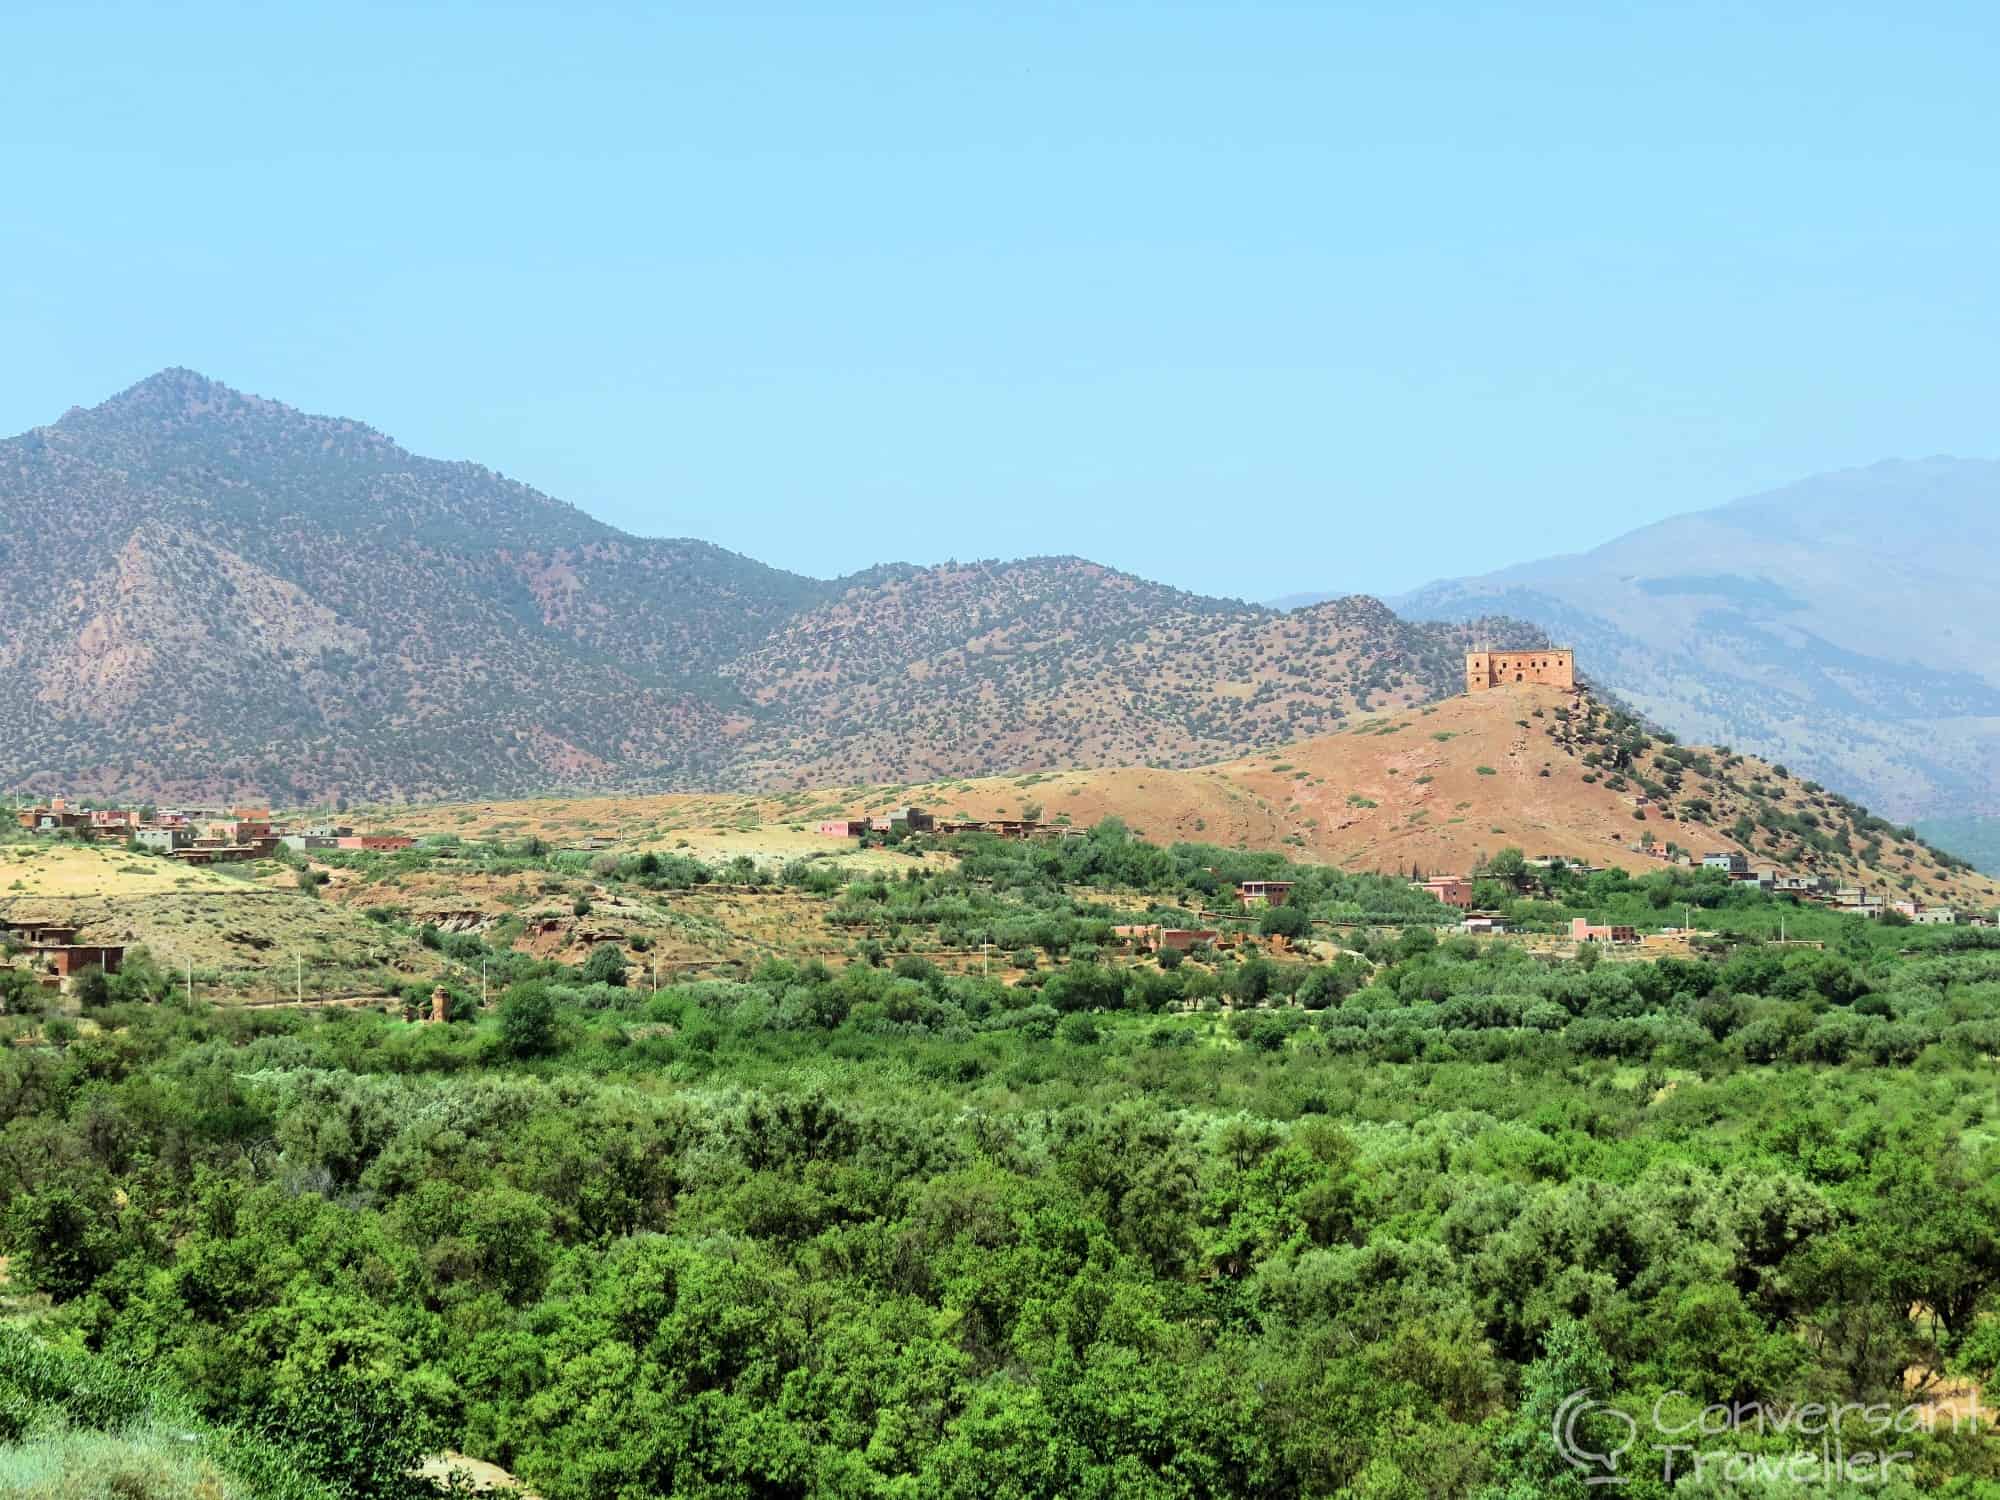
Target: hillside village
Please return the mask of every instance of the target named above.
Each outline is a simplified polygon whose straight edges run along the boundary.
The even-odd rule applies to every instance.
[[[955,1226],[962,1211],[997,1235],[1025,1233],[1050,1187],[1129,1171],[1154,1181],[1198,1137],[1219,1163],[1210,1181],[1261,1182],[1283,1168],[1283,1197],[1227,1200],[1177,1166],[1174,1190],[1199,1231],[1155,1275],[1197,1307],[1243,1278],[1268,1223],[1292,1237],[1300,1213],[1337,1216],[1374,1188],[1354,1177],[1353,1140],[1395,1137],[1393,1164],[1372,1181],[1459,1156],[1471,1091],[1522,1116],[1467,1148],[1497,1163],[1497,1194],[1536,1184],[1557,1138],[1551,1124],[1615,1110],[1708,1151],[1722,1091],[1770,1088],[1792,1109],[1783,1068],[1929,1086],[1944,1066],[1991,1090],[1992,1019],[1976,1009],[2000,938],[1987,930],[2000,890],[1823,789],[1721,748],[1680,747],[1589,695],[1557,653],[1493,655],[1460,695],[1242,760],[763,795],[547,798],[354,810],[338,820],[262,807],[86,808],[54,798],[20,811],[0,842],[0,1052],[20,1080],[77,1079],[76,1162],[165,1107],[192,1111],[180,1140],[225,1130],[246,1144],[224,1229],[267,1235],[295,1214],[375,1213],[372,1181],[409,1183],[366,1246],[402,1258],[383,1298],[419,1290],[482,1321],[511,1314],[475,1238],[525,1211],[559,1253],[660,1256],[674,1233],[745,1255],[854,1232],[813,1182],[879,1182],[856,1060],[927,1094],[898,1137],[917,1153],[948,1240],[903,1240],[919,1273],[940,1246],[991,1267],[994,1247]],[[151,1225],[151,1161],[175,1161],[175,1137],[9,1254],[14,1276],[41,1275],[50,1245],[112,1243],[95,1224]],[[214,1260],[172,1231],[122,1236],[132,1270],[78,1274],[75,1309],[136,1326],[139,1257],[197,1287]],[[943,1174],[927,1154],[970,1116],[1067,1141],[1032,1191],[992,1198],[993,1138],[957,1154]],[[749,1168],[713,1197],[700,1240],[683,1221],[703,1162],[790,1140],[798,1169]],[[318,1243],[226,1262],[255,1280],[281,1258],[311,1330],[325,1305]],[[531,1170],[474,1198],[439,1169],[440,1151],[509,1153]],[[451,1450],[483,1456],[541,1488],[555,1465],[464,1425]],[[1086,1206],[1060,1226],[1074,1277],[1107,1245]],[[1356,1294],[1375,1295],[1380,1267],[1335,1235],[1313,1257],[1357,1260]],[[1622,1220],[1677,1232],[1687,1183],[1644,1216],[1612,1200]],[[1427,1297],[1459,1271],[1443,1241],[1408,1279]],[[1623,1150],[1624,1129],[1557,1126],[1581,1154]],[[1426,1179],[1393,1211],[1418,1221],[1459,1178]],[[195,1066],[133,1058],[134,1041],[206,1048]],[[1348,1127],[1422,1076],[1435,1089],[1398,1114]],[[1524,1248],[1560,1238],[1575,1197],[1520,1232]],[[1900,1282],[1870,1304],[1880,1325],[1923,1299]],[[569,1304],[539,1270],[524,1297],[547,1318]],[[469,1355],[452,1371],[456,1389],[506,1391]],[[42,1171],[41,1133],[18,1135],[15,1171]],[[190,1334],[206,1347],[237,1336],[234,1309]],[[1924,1345],[1898,1353],[1888,1378],[1937,1366]],[[106,1069],[130,1103],[99,1129]],[[1166,1079],[1156,1119],[1128,1127],[1133,1104]],[[526,1097],[544,1111],[531,1129],[510,1112]],[[1873,1092],[1843,1113],[1873,1127]]]
[[[274,823],[269,808],[180,807],[176,808],[113,807],[74,805],[59,795],[45,804],[16,810],[17,826],[36,834],[67,835],[98,842],[126,842],[192,866],[266,858],[277,848],[391,851],[412,846],[411,837],[389,834],[356,834],[352,827],[329,822]]]
[[[568,910],[565,897],[492,887],[450,873],[458,839],[528,840],[595,861],[683,850],[749,870],[760,860],[949,859],[960,840],[984,835],[1031,844],[1069,844],[1109,818],[1156,842],[1214,843],[1401,878],[1444,931],[1523,942],[1557,957],[1587,943],[1642,954],[1688,951],[1682,915],[1665,912],[1654,926],[1566,918],[1558,928],[1510,933],[1506,903],[1597,871],[1693,870],[1806,907],[1896,924],[1989,926],[2000,894],[1992,882],[1831,793],[1730,751],[1682,747],[1590,695],[1566,649],[1466,652],[1464,694],[1240,761],[1182,771],[1131,767],[757,797],[725,794],[380,807],[343,822],[306,814],[278,820],[266,807],[86,807],[57,796],[15,813],[19,834],[150,853],[178,869],[243,866],[260,887],[294,878],[324,883],[332,908],[364,898],[353,857],[432,853],[397,878],[418,922],[464,932],[522,923],[517,940],[539,953],[581,955],[608,941],[633,965],[724,966],[766,942],[762,920],[732,909],[723,883],[702,888],[709,937],[690,945],[643,913],[619,913],[614,892],[584,889],[581,904],[607,903],[589,916]],[[47,987],[67,992],[88,968],[115,974],[123,961],[120,933],[40,903],[13,917],[9,951]],[[1283,884],[1245,885],[1226,909],[1195,907],[1187,920],[1117,920],[1110,938],[1133,953],[1241,948],[1244,913],[1284,902]],[[818,949],[831,960],[846,955],[845,940],[829,930]],[[810,903],[791,918],[820,929]]]
[[[281,848],[297,853],[330,850],[388,852],[413,847],[415,839],[398,834],[356,834],[350,826],[326,822],[274,823],[268,809],[185,806],[176,808],[83,806],[57,795],[45,803],[14,810],[18,829],[37,836],[62,837],[104,846],[123,846],[160,855],[186,868],[269,859]],[[27,970],[41,987],[67,993],[86,972],[117,974],[123,966],[126,944],[80,941],[76,924],[47,920],[12,921],[0,915],[0,944],[13,959],[11,967]]]

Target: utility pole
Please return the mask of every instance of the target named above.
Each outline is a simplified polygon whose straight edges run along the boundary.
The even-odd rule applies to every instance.
[[[302,1006],[303,998],[302,971],[302,956],[295,953],[295,1001]]]

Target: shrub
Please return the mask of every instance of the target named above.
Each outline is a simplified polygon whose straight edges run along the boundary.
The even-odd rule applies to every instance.
[[[112,998],[110,981],[100,967],[93,965],[82,969],[71,981],[71,992],[84,1010],[94,1010],[109,1004]]]
[[[616,943],[604,942],[595,945],[580,968],[580,978],[587,983],[623,987],[627,980],[627,967],[623,952]]]
[[[1297,905],[1281,905],[1268,908],[1260,919],[1259,930],[1262,935],[1279,935],[1293,940],[1306,936],[1310,931],[1311,923],[1305,912]]]
[[[103,1207],[91,1204],[67,1186],[52,1185],[18,1197],[6,1218],[6,1235],[15,1257],[13,1278],[27,1287],[46,1292],[58,1303],[84,1295],[117,1258],[116,1240]]]
[[[384,1380],[364,1378],[349,1371],[338,1371],[304,1384],[268,1411],[262,1425],[263,1437],[290,1450],[312,1474],[329,1480],[356,1497],[401,1497],[411,1493],[410,1475],[436,1437],[411,1401]]]
[[[500,1034],[506,1050],[517,1058],[528,1058],[547,1054],[556,1048],[556,1015],[555,1004],[545,985],[537,980],[512,986],[501,1003]]]
[[[1063,1019],[1058,1028],[1058,1035],[1067,1043],[1084,1046],[1093,1045],[1100,1041],[1102,1033],[1097,1018],[1087,1013],[1074,1013]]]

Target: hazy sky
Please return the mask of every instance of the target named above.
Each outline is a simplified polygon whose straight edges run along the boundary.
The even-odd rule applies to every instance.
[[[700,536],[798,570],[828,575],[882,560],[1076,552],[1182,585],[1255,598],[1315,588],[1380,591],[1592,543],[1634,524],[1831,468],[1896,456],[2000,454],[2000,126],[1991,5],[1902,3],[820,6],[13,4],[0,111],[0,430],[21,431],[175,363],[308,409],[361,417],[423,453],[484,462],[637,532]]]

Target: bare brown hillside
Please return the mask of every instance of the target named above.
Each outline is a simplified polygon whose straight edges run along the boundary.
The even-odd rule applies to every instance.
[[[588,837],[714,855],[742,852],[769,859],[833,845],[807,833],[816,819],[913,803],[939,814],[980,818],[1026,814],[1083,827],[1114,816],[1154,841],[1190,840],[1268,849],[1366,871],[1464,872],[1503,846],[1637,871],[1659,867],[1647,849],[1740,850],[1798,873],[1815,872],[1982,911],[2000,906],[2000,884],[1957,864],[1837,795],[1756,758],[1663,740],[1608,706],[1554,689],[1526,688],[1468,696],[1366,718],[1343,731],[1203,767],[1085,769],[798,791],[782,797],[725,795],[578,799],[398,810],[388,815],[412,831],[517,834],[530,831],[558,840]]]

